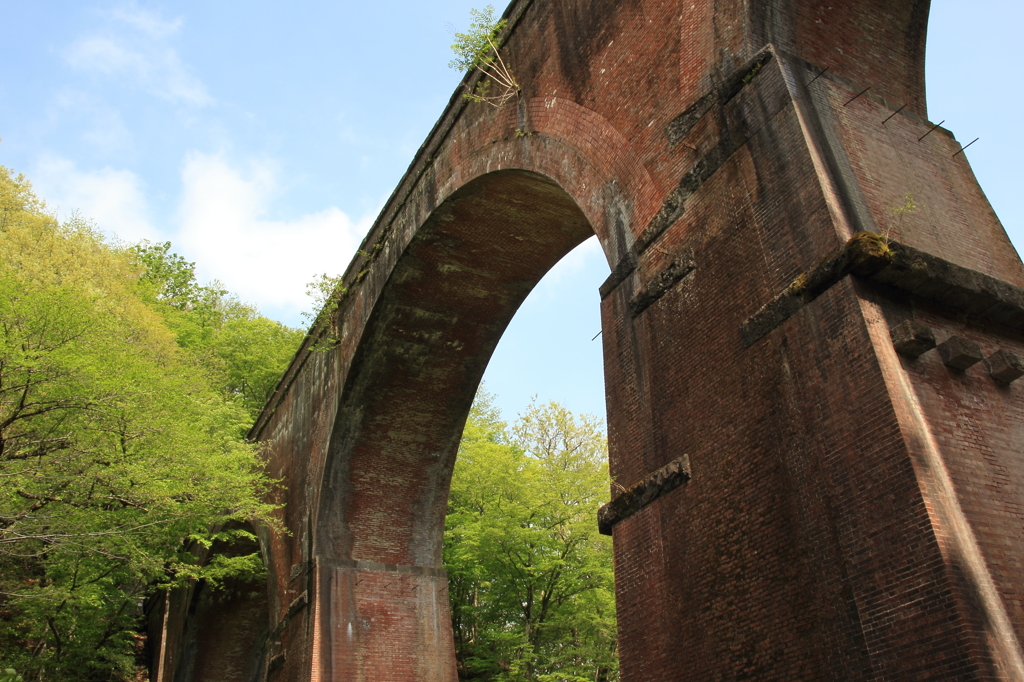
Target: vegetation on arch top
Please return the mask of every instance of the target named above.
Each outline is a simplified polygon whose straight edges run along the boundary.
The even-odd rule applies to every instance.
[[[455,43],[451,46],[457,57],[449,62],[449,67],[471,74],[476,68],[483,73],[472,90],[463,95],[466,99],[499,107],[517,95],[521,88],[511,70],[501,57],[497,44],[498,37],[507,25],[507,19],[495,20],[493,5],[488,5],[483,10],[471,9],[472,22],[467,33],[455,33]]]

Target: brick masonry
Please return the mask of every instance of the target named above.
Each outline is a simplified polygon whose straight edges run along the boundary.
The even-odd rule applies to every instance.
[[[349,291],[320,331],[341,341],[326,353],[307,340],[251,433],[266,444],[287,534],[260,534],[270,569],[265,610],[226,610],[190,641],[183,633],[183,596],[168,600],[163,680],[206,679],[196,665],[234,631],[269,632],[257,655],[258,677],[276,681],[454,681],[453,650],[440,552],[449,476],[465,416],[490,354],[516,309],[541,276],[575,245],[596,232],[613,273],[601,291],[611,469],[625,490],[687,454],[689,478],[614,520],[613,538],[623,682],[740,679],[1024,679],[1021,640],[1024,629],[1024,381],[993,380],[988,359],[960,370],[945,364],[938,348],[902,356],[893,345],[893,328],[929,327],[939,345],[955,337],[972,342],[986,359],[1024,356],[1024,327],[1008,315],[964,304],[964,292],[849,270],[816,282],[812,297],[793,286],[861,231],[881,233],[935,267],[1011,293],[1024,286],[1024,269],[951,133],[928,123],[923,85],[927,0],[694,0],[515,0],[506,12],[510,26],[502,51],[524,87],[517,101],[496,109],[453,97],[344,276]],[[749,321],[785,294],[796,302],[751,335]]]

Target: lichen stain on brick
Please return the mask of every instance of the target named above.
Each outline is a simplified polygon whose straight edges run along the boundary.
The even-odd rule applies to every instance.
[[[545,272],[582,240],[596,233],[612,273],[600,290],[611,471],[628,490],[687,453],[694,478],[645,496],[613,525],[621,680],[1021,679],[1020,644],[1024,626],[1024,381],[1006,382],[1024,351],[1024,269],[950,132],[929,131],[923,85],[927,0],[763,0],[756,2],[629,0],[514,0],[506,11],[511,28],[503,47],[523,86],[519,102],[496,110],[453,98],[373,226],[345,277],[348,292],[330,323],[343,334],[330,352],[300,351],[250,435],[266,443],[287,535],[260,531],[270,575],[265,591],[243,606],[205,607],[208,618],[188,616],[192,596],[176,594],[169,604],[165,680],[456,681],[441,545],[450,473],[467,412],[489,357],[512,315]],[[889,330],[909,321],[931,328],[940,343],[959,336],[987,360],[952,370],[934,349],[913,358],[897,353]],[[885,238],[854,232],[883,225],[894,199],[911,192],[924,209]],[[939,518],[927,477],[938,461],[949,473]],[[952,547],[976,547],[969,580]],[[224,667],[206,663],[218,651],[233,652]],[[906,186],[916,176],[935,179],[923,191]]]

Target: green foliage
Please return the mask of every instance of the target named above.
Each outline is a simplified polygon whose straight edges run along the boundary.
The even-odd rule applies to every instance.
[[[231,400],[242,406],[252,419],[262,409],[302,340],[304,333],[262,316],[255,307],[242,303],[228,293],[218,281],[202,287],[195,278],[195,264],[170,251],[171,243],[152,244],[145,242],[129,248],[129,254],[142,269],[139,285],[140,294],[161,316],[178,341],[202,366],[212,382]]]
[[[176,308],[184,310],[202,305],[204,301],[211,298],[205,288],[199,286],[195,276],[195,263],[186,261],[182,256],[170,252],[171,245],[169,241],[154,245],[145,241],[130,248],[145,268],[141,280],[152,288],[152,293],[158,300],[165,301]],[[216,295],[222,295],[227,292],[215,291]]]
[[[304,316],[312,323],[319,316],[323,314],[330,315],[336,310],[340,297],[345,293],[345,289],[342,285],[342,276],[330,276],[325,273],[315,277],[313,281],[306,284],[306,292],[313,303],[313,312],[303,312]]]
[[[473,19],[467,33],[455,33],[455,42],[451,47],[457,56],[449,62],[449,67],[464,72],[469,72],[493,60],[492,45],[507,24],[506,20],[497,20],[494,15],[495,10],[493,5],[488,5],[483,10],[471,9],[470,13]]]
[[[907,192],[904,197],[903,204],[899,206],[889,206],[889,212],[890,216],[886,223],[886,227],[882,235],[887,243],[890,239],[890,235],[894,229],[898,232],[902,227],[904,219],[906,215],[915,213],[919,208],[912,194],[913,193]]]
[[[488,5],[483,10],[471,9],[473,20],[467,33],[455,33],[455,42],[451,47],[457,56],[448,63],[450,68],[469,73],[476,69],[482,71],[482,76],[477,82],[475,89],[463,95],[471,101],[486,103],[496,106],[500,106],[519,93],[520,87],[514,75],[502,59],[497,46],[498,37],[507,25],[507,19],[497,20],[494,15],[494,6]],[[492,84],[497,84],[498,90],[492,94]]]
[[[340,340],[339,322],[336,313],[348,289],[343,285],[343,276],[330,276],[325,273],[315,277],[313,281],[306,284],[306,293],[312,301],[312,312],[302,312],[309,322],[311,334],[315,335],[316,340],[310,348],[315,351],[325,352],[334,348]],[[360,255],[373,257],[377,250],[370,254],[360,251]]]
[[[596,509],[609,498],[606,445],[597,420],[589,416],[576,417],[556,404],[532,405],[510,429],[501,421],[485,393],[473,408],[463,436],[453,478],[446,521],[445,564],[449,577],[452,615],[460,679],[536,682],[605,681],[617,679],[614,593],[610,539],[597,533]]]
[[[217,540],[215,528],[257,521],[273,525],[272,508],[261,502],[272,482],[264,476],[257,453],[241,436],[250,420],[243,401],[215,381],[204,356],[221,358],[218,336],[228,324],[211,322],[223,301],[195,283],[190,264],[170,254],[166,245],[126,252],[112,249],[80,218],[61,226],[32,194],[29,183],[0,166],[0,660],[34,680],[133,680],[141,600],[157,585],[207,577],[190,548]],[[250,558],[211,564],[209,579],[221,580],[232,571],[253,573],[260,559]],[[209,352],[195,327],[211,328]]]
[[[23,677],[17,673],[14,669],[8,668],[7,669],[0,671],[0,682],[23,682]]]

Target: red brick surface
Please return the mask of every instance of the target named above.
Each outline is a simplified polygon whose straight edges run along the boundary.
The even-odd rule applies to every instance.
[[[974,340],[986,351],[1024,352],[1024,330],[995,326],[931,301],[847,276],[747,349],[740,335],[743,321],[860,229],[879,230],[917,249],[1022,287],[1024,270],[952,137],[924,119],[923,50],[928,3],[922,0],[792,1],[522,0],[508,8],[511,31],[502,53],[524,86],[519,99],[499,109],[452,100],[346,273],[348,291],[333,323],[342,342],[331,352],[301,351],[252,433],[268,444],[270,474],[282,478],[283,521],[292,534],[263,537],[270,561],[268,640],[264,655],[269,680],[455,680],[440,550],[449,477],[462,424],[490,353],[519,304],[547,269],[591,232],[597,234],[615,274],[603,291],[602,318],[612,474],[626,488],[685,453],[693,479],[614,526],[622,680],[1024,679],[1020,644],[1024,622],[1022,548],[1024,385],[1000,386],[979,365],[957,374],[931,350],[912,362],[895,354],[888,329],[908,318],[930,325],[941,342],[953,334]],[[664,288],[666,270],[685,260],[694,268]],[[653,292],[653,303],[635,315],[630,303],[638,292]],[[918,209],[899,214],[909,194]]]

